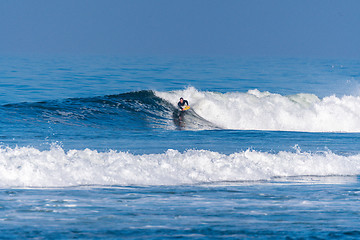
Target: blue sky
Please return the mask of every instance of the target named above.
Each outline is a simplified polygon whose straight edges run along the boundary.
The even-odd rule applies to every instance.
[[[237,0],[216,1],[206,0],[130,0],[126,1],[116,0],[2,0],[0,4],[0,54],[89,54],[112,55],[151,55],[190,56],[197,55],[216,56],[220,55],[241,56],[270,56],[360,58],[360,0]]]

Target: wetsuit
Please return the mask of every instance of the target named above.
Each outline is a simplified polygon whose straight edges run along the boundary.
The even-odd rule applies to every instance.
[[[180,101],[178,103],[178,107],[182,110],[186,103],[186,105],[188,105],[188,101],[187,100],[183,100],[183,101],[182,105]]]

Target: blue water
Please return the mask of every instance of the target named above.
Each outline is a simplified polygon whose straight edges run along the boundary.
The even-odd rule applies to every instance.
[[[0,195],[0,232],[2,237],[10,239],[31,238],[121,238],[142,238],[153,239],[176,238],[250,238],[271,239],[300,238],[329,239],[333,238],[350,239],[359,238],[360,160],[360,100],[359,96],[360,60],[340,60],[259,58],[169,57],[126,57],[4,56],[0,58]],[[175,106],[179,97],[187,98],[192,108],[188,112],[180,113]]]

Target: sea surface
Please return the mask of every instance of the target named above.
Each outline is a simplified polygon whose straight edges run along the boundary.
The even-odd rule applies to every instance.
[[[126,57],[92,56],[0,56],[0,239],[7,239],[163,239],[176,238],[201,239],[360,239],[360,60],[326,59],[199,57]],[[180,96],[189,101],[191,109],[182,113],[176,108]]]

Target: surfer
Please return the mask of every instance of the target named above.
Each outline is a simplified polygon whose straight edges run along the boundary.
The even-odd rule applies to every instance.
[[[174,123],[181,129],[185,127],[184,116],[187,109],[190,108],[187,100],[185,100],[181,97],[178,103],[178,106],[180,111],[175,110],[174,113]]]
[[[186,103],[187,107],[189,105],[187,100],[185,100],[181,97],[179,102],[178,103],[178,107],[182,110],[180,111],[184,111],[184,107]]]

